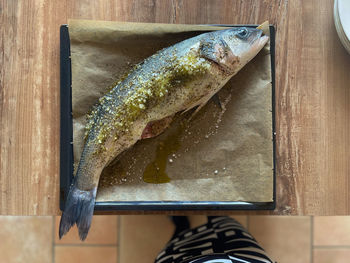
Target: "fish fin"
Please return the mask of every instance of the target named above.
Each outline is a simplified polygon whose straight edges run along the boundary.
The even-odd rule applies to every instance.
[[[212,97],[213,95],[211,92],[210,94],[204,97],[199,101],[198,100],[196,107],[198,104],[198,106],[192,114],[189,119],[191,120],[207,103]]]
[[[212,100],[216,106],[217,105],[220,109],[221,110],[223,110],[221,102],[218,94],[215,94],[212,98]]]
[[[196,112],[197,112],[209,101],[212,96],[212,94],[210,94],[208,95],[203,97],[199,100],[196,101],[188,106],[185,107],[181,114],[183,114],[198,106],[197,110],[196,108]]]
[[[181,114],[185,114],[186,113],[197,106],[198,106],[198,103],[194,103],[196,104],[193,104],[186,108],[181,112]]]
[[[190,120],[205,106],[210,99],[216,96],[217,96],[216,91],[214,91],[203,97],[198,101],[194,104],[190,105],[187,109],[182,112],[182,114],[197,106],[198,106],[194,112],[192,114],[190,118]],[[218,102],[221,106],[221,104],[218,97]],[[214,102],[216,102],[215,99]]]
[[[67,198],[64,211],[61,217],[59,229],[59,238],[61,239],[70,229],[75,224],[77,225],[80,239],[83,241],[86,239],[88,232],[90,228],[93,214],[97,188],[96,187],[91,190],[85,191],[79,189],[73,184],[68,194],[68,198]]]
[[[201,104],[200,104],[191,115],[189,119],[192,120],[195,116],[206,104],[206,102]]]

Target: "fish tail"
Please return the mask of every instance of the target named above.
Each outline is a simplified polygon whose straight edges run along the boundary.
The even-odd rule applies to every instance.
[[[67,200],[66,201],[65,208],[61,217],[59,229],[59,238],[61,239],[70,229],[75,224],[77,225],[80,239],[83,241],[85,240],[89,231],[92,220],[94,209],[97,188],[96,187],[90,190],[80,190],[74,182],[69,191]]]

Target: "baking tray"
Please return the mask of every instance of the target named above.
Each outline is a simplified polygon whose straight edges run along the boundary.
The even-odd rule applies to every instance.
[[[270,24],[270,39],[272,94],[272,127],[273,149],[273,202],[267,202],[211,201],[119,201],[95,202],[95,211],[163,211],[186,210],[269,210],[275,209],[276,203],[276,152],[275,113],[275,27]],[[73,158],[73,138],[72,105],[72,89],[71,85],[72,81],[70,53],[70,43],[68,25],[61,25],[60,30],[60,209],[63,211],[70,186],[72,182],[74,169],[73,168],[74,159]],[[228,25],[216,24],[210,26],[236,27],[240,26],[253,27],[257,27],[257,25]]]

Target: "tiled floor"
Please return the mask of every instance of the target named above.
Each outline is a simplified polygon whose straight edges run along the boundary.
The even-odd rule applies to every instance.
[[[76,230],[72,231],[60,241],[57,236],[59,217],[0,217],[0,262],[15,263],[19,262],[34,263],[69,263],[82,262],[86,263],[99,262],[107,263],[142,262],[152,262],[172,234],[174,228],[167,216],[95,216],[92,227],[86,242],[79,242]],[[293,217],[271,216],[233,216],[248,229],[272,258],[279,262],[288,263],[294,262],[303,263],[337,263],[350,262],[350,217]],[[197,226],[206,222],[206,216],[190,216],[191,226]]]

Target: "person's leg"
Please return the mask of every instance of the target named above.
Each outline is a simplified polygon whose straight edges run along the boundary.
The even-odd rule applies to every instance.
[[[159,254],[155,260],[156,263],[186,263],[191,262],[196,259],[195,263],[210,261],[208,257],[215,256],[216,261],[220,259],[223,262],[247,262],[262,263],[273,262],[247,230],[238,222],[232,218],[225,216],[210,216],[207,223],[192,229],[190,227],[189,220],[183,216],[177,217],[175,216],[171,218],[175,226],[174,234],[163,250]]]
[[[266,262],[274,262],[267,254],[254,237],[250,234],[248,230],[237,221],[233,218],[226,216],[208,216],[208,220],[207,227],[212,229],[218,237],[212,241],[213,251],[217,253],[223,253],[227,255],[234,263],[240,260],[244,260],[244,262],[255,262],[259,263]]]
[[[221,216],[207,216],[207,218],[208,222],[209,222],[215,218],[216,218]]]
[[[175,226],[175,230],[173,235],[171,239],[172,239],[177,236],[178,236],[178,234],[185,230],[189,229],[190,228],[190,224],[188,219],[187,216],[170,216],[171,221],[172,221]]]

